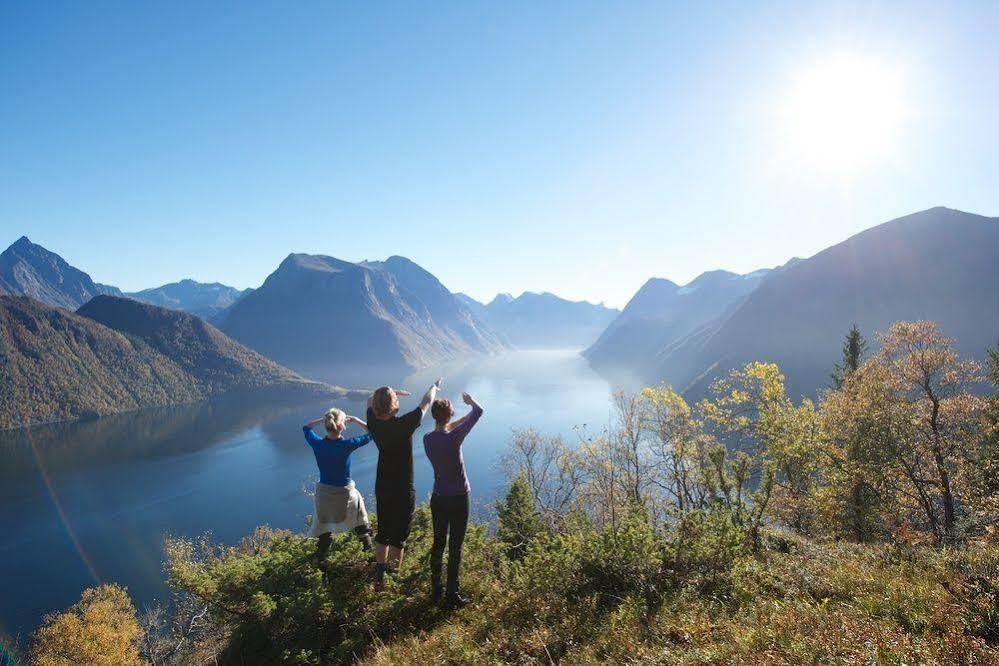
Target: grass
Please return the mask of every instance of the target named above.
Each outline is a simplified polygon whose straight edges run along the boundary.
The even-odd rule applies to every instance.
[[[262,531],[255,544],[199,557],[193,548],[174,556],[170,566],[174,587],[202,596],[219,609],[217,630],[227,635],[220,662],[319,663],[321,658],[381,665],[404,663],[482,664],[497,663],[632,663],[637,664],[796,663],[996,663],[999,659],[999,548],[981,544],[956,551],[827,543],[780,537],[778,548],[742,552],[716,561],[684,562],[667,538],[637,524],[603,532],[584,528],[533,543],[522,561],[508,561],[504,546],[477,524],[468,533],[461,582],[474,603],[452,613],[431,605],[427,560],[431,534],[427,509],[420,509],[404,566],[380,594],[374,593],[364,578],[363,555],[353,539],[337,539],[331,561],[334,574],[327,588],[309,559],[315,542],[293,534]]]

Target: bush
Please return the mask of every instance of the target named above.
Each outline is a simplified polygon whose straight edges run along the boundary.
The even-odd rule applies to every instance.
[[[142,663],[139,657],[138,646],[142,633],[135,617],[135,610],[125,588],[112,584],[84,590],[79,601],[66,611],[48,616],[33,636],[31,648],[31,663],[43,666],[69,666],[73,664],[105,664],[111,666],[125,666]]]
[[[507,556],[512,560],[521,559],[526,553],[530,545],[543,531],[543,524],[536,510],[529,485],[523,474],[518,474],[514,479],[504,500],[497,508],[497,538],[506,545]]]

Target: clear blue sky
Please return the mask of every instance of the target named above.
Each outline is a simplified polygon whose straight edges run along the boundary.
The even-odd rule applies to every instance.
[[[431,270],[450,288],[487,300],[500,291],[546,290],[621,306],[650,275],[686,282],[704,270],[722,268],[743,272],[813,253],[865,227],[937,204],[999,216],[999,3],[867,2],[854,3],[599,3],[214,3],[4,2],[0,12],[0,247],[26,234],[102,281],[130,290],[185,278],[257,286],[289,252],[325,253],[353,261],[404,254]],[[839,53],[891,64],[905,97],[906,115],[886,155],[847,169],[827,168],[788,154],[781,110],[796,77]]]

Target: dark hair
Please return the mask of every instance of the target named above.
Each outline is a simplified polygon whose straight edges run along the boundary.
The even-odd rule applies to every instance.
[[[437,424],[443,424],[447,422],[454,413],[450,401],[447,399],[437,399],[432,403],[431,410],[432,415]]]

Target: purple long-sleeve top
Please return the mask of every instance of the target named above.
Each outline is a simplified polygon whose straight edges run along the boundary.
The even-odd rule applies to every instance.
[[[466,419],[456,427],[447,432],[434,430],[425,434],[423,439],[425,452],[432,465],[434,472],[434,483],[433,494],[440,496],[455,496],[466,495],[471,491],[465,472],[461,448],[463,441],[482,415],[483,410],[476,404]]]

